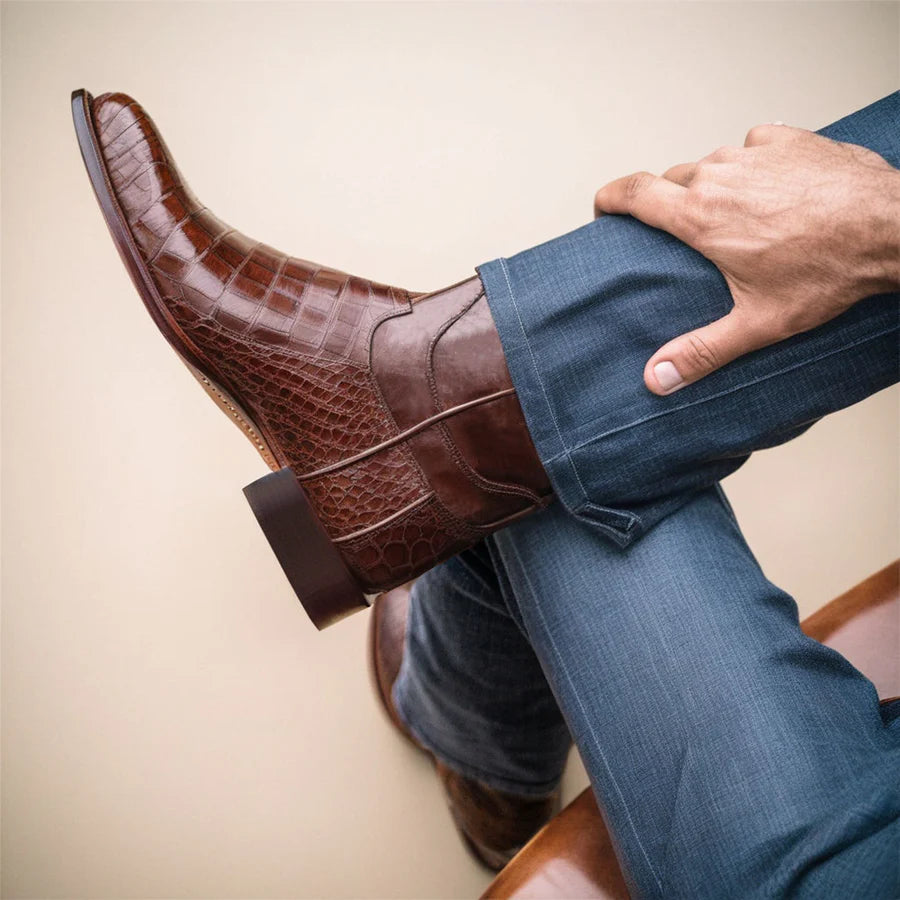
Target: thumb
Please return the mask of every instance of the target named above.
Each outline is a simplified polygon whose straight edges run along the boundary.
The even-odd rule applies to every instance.
[[[753,337],[753,333],[737,309],[733,309],[728,315],[694,331],[682,335],[667,343],[654,354],[645,366],[644,381],[650,391],[659,395],[667,395],[701,379],[742,355],[763,345]]]

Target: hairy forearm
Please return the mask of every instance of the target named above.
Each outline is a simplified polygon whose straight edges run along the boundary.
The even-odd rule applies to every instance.
[[[897,290],[900,286],[900,172],[880,170],[873,174],[872,206],[867,224],[871,249],[870,258],[865,261],[869,268],[861,283],[862,296]]]

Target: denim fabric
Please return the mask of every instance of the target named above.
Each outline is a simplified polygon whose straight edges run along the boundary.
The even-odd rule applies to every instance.
[[[723,316],[732,306],[727,286],[713,265],[673,238],[627,217],[610,216],[514,257],[479,269],[531,433],[561,503],[504,530],[425,575],[414,587],[406,654],[394,694],[400,713],[422,742],[449,765],[501,789],[541,794],[558,782],[572,735],[581,753],[635,897],[665,898],[886,898],[900,896],[900,719],[880,712],[873,686],[844,659],[801,634],[794,602],[764,578],[716,484],[756,450],[786,441],[823,416],[893,383],[898,377],[898,294],[868,298],[823,327],[752,354],[669,397],[654,397],[642,384],[644,362],[668,339]],[[900,166],[900,97],[898,92],[824,130],[831,137],[868,146]]]
[[[900,718],[883,719],[873,685],[835,652],[802,635],[793,600],[766,580],[716,487],[696,494],[629,548],[620,548],[557,504],[492,536],[477,547],[424,575],[413,590],[407,649],[394,696],[401,714],[423,742],[450,765],[502,789],[543,790],[558,779],[569,744],[549,700],[553,694],[584,760],[634,898],[814,898],[818,900],[886,900],[900,896]]]
[[[725,280],[709,261],[668,234],[623,216],[608,216],[534,249],[478,267],[532,437],[558,496],[567,507],[624,547],[696,491],[715,483],[738,468],[753,450],[776,445],[796,436],[823,415],[849,405],[898,380],[898,293],[865,299],[828,324],[749,355],[668,397],[653,396],[643,385],[643,367],[652,354],[668,340],[725,315],[733,305]],[[823,130],[827,136],[869,147],[900,167],[900,95],[899,91]]]
[[[520,620],[512,592],[493,544],[483,542],[428,573],[414,584],[403,664],[394,691],[395,702],[409,728],[424,745],[455,770],[501,790],[524,795],[546,795],[556,789],[573,741]]]

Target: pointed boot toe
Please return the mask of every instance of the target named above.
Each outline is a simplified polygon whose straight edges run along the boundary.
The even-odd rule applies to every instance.
[[[442,291],[419,295],[292,257],[245,236],[221,221],[192,194],[153,121],[136,101],[120,92],[97,96],[77,90],[71,100],[80,151],[112,238],[154,322],[215,403],[241,429],[273,472],[244,489],[248,500],[299,599],[319,628],[367,606],[373,596],[407,581],[503,525],[550,502],[552,491],[529,435],[480,281],[476,276]]]

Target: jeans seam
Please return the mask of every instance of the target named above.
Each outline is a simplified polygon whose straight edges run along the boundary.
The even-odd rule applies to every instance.
[[[569,453],[569,452],[547,390],[542,379],[530,341],[527,335],[517,301],[512,286],[505,258],[500,257],[499,261],[504,277],[508,292],[529,356],[534,374],[542,393],[562,449],[562,453],[554,455],[553,460]],[[571,468],[583,497],[587,501],[588,496],[577,469],[573,464]]]
[[[742,384],[676,407],[653,413],[621,426],[618,426],[582,442],[547,461],[551,462],[567,453],[571,459],[571,454],[595,442],[618,433],[668,415],[715,400],[788,373],[805,366],[811,365],[829,357],[842,353],[895,332],[898,328],[892,327],[835,349],[759,377]],[[590,425],[590,421],[584,424]]]
[[[580,697],[571,678],[563,656],[560,652],[545,618],[525,567],[520,558],[516,543],[513,539],[507,544],[518,562],[520,571],[534,601],[531,605],[540,619],[551,649],[557,660],[560,670],[568,682],[573,696],[578,704],[582,714],[582,719],[587,725],[591,737],[612,785],[624,809],[628,824],[640,849],[649,870],[661,893],[663,887],[640,837],[624,798],[607,759],[589,716],[581,701]]]

